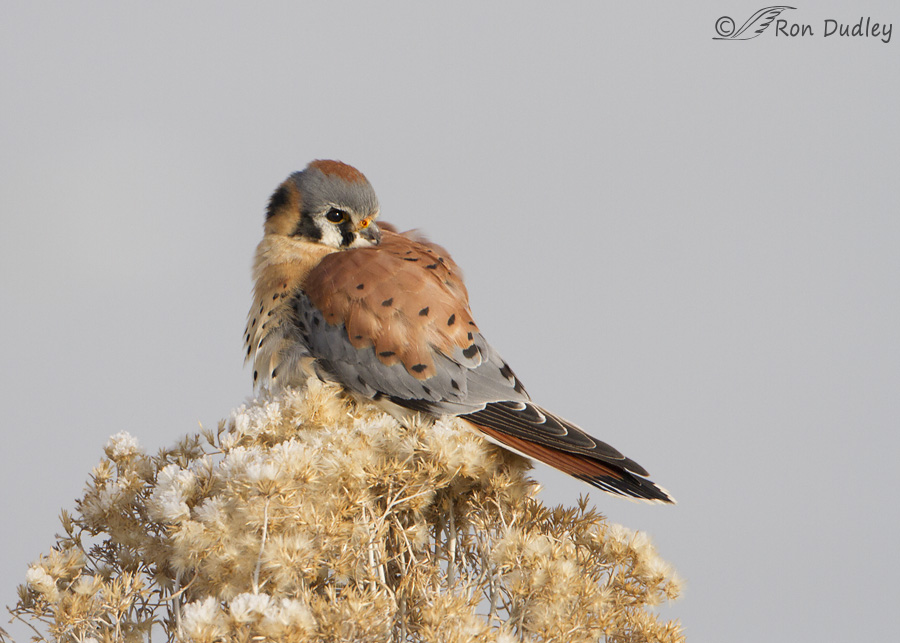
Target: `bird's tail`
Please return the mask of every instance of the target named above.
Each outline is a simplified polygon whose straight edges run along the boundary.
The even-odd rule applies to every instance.
[[[630,500],[674,504],[675,500],[667,491],[647,478],[648,471],[607,444],[590,436],[578,427],[530,402],[505,401],[489,403],[484,409],[460,416],[479,429],[492,441],[523,456],[535,459],[586,482],[602,490]]]

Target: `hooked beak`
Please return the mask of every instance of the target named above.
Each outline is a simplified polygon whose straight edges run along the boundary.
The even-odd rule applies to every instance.
[[[358,232],[361,237],[369,241],[373,245],[378,245],[381,240],[381,232],[377,225],[374,222],[374,217],[368,217],[359,222]]]

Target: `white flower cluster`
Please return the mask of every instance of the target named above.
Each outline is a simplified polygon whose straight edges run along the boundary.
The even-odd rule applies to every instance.
[[[175,464],[170,464],[160,471],[157,477],[156,485],[151,494],[149,506],[151,517],[161,522],[176,524],[188,519],[191,516],[187,501],[193,498],[196,484],[196,477],[192,471],[184,469]]]
[[[253,631],[272,640],[282,640],[286,638],[294,640],[313,636],[316,628],[316,622],[308,605],[297,599],[287,598],[276,599],[266,594],[241,593],[223,605],[212,596],[185,605],[182,626],[184,635],[194,641],[203,642],[220,640],[239,631]]]
[[[105,447],[105,451],[108,457],[114,461],[143,453],[136,438],[124,430],[110,437]]]
[[[32,565],[26,573],[26,582],[30,588],[36,591],[46,598],[49,602],[55,602],[59,597],[59,592],[54,579],[47,571],[44,567],[37,565]]]

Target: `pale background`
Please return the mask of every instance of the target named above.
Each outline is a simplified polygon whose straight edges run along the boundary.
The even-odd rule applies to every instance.
[[[634,505],[594,492],[591,498],[612,521],[647,531],[688,583],[683,598],[663,611],[682,620],[691,641],[861,641],[890,639],[898,598],[900,358],[900,8],[893,2],[808,2],[786,17],[820,27],[825,18],[894,22],[893,40],[762,37],[746,42],[713,41],[715,19],[726,13],[740,24],[763,3],[491,3],[453,1],[438,8],[431,3],[66,3],[3,2],[0,24],[0,214],[0,333],[3,351],[0,468],[0,604],[10,604],[30,562],[51,545],[60,508],[71,508],[109,435],[127,429],[151,452],[203,424],[211,427],[251,393],[250,374],[242,366],[241,338],[251,288],[249,269],[267,198],[282,179],[314,158],[339,158],[365,171],[381,198],[384,218],[404,228],[421,227],[464,267],[477,321],[539,401],[633,456],[681,501],[675,509]],[[590,487],[539,466],[545,501],[571,503]]]

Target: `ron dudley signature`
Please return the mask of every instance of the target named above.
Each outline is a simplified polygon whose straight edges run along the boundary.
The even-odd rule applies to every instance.
[[[861,17],[857,23],[843,23],[834,19],[825,19],[822,33],[824,37],[834,36],[857,37],[875,37],[886,43],[890,43],[892,32],[892,23],[882,23],[875,21],[870,17]],[[812,36],[816,35],[811,24],[790,23],[785,19],[781,18],[775,21],[775,37],[781,36],[796,37]]]

